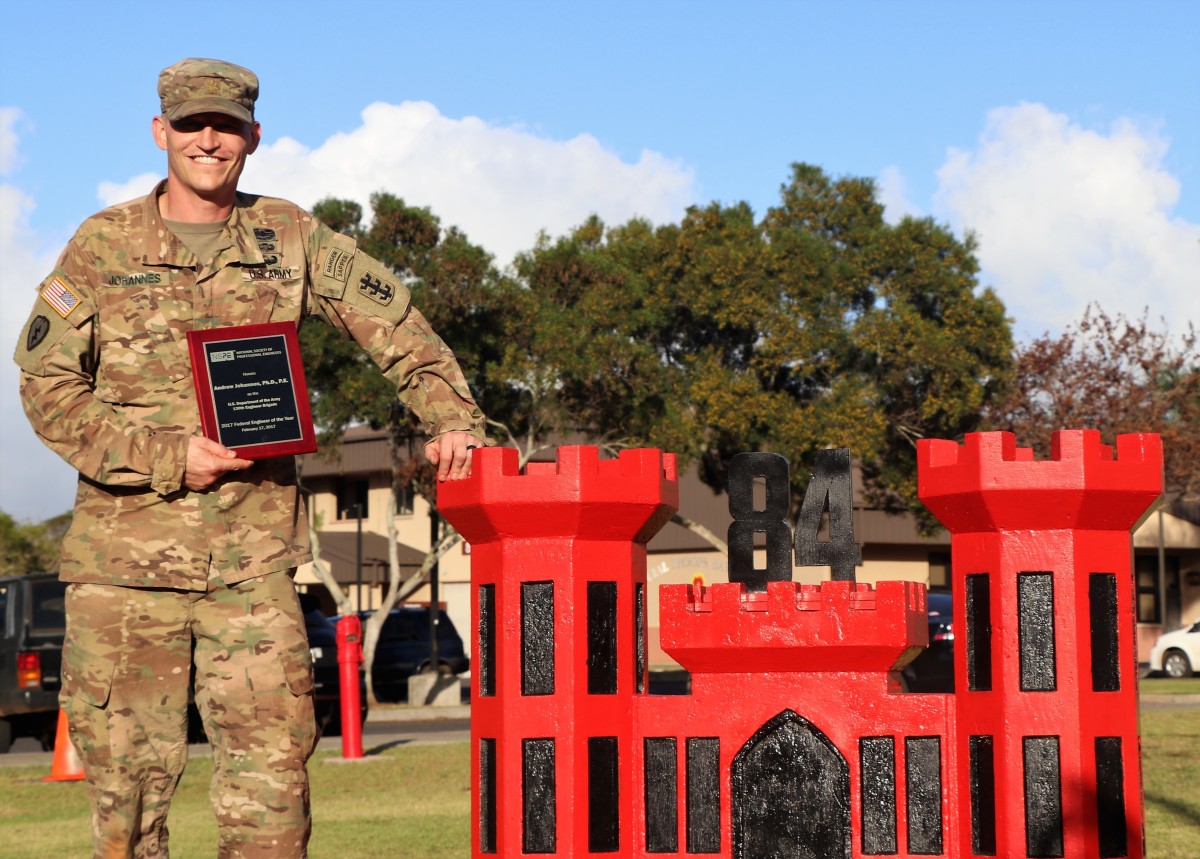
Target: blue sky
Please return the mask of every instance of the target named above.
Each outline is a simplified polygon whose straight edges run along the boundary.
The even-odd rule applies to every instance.
[[[329,2],[179,4],[42,0],[5,9],[6,44],[0,55],[0,296],[4,349],[10,354],[41,279],[81,219],[106,205],[143,193],[166,166],[149,133],[158,70],[186,56],[222,57],[254,69],[263,81],[258,114],[265,144],[251,159],[242,187],[310,204],[330,194],[359,198],[384,189],[426,206],[493,251],[501,265],[532,244],[539,230],[559,235],[594,211],[613,224],[638,214],[660,223],[679,219],[687,205],[746,200],[760,214],[773,205],[794,161],[814,162],[831,174],[874,177],[891,218],[924,214],[979,237],[983,283],[997,289],[1023,339],[1077,320],[1090,300],[1135,317],[1145,308],[1176,332],[1200,314],[1200,6],[1183,0],[1140,2],[672,2]],[[33,521],[71,507],[73,474],[38,444],[17,408],[15,367],[0,367],[0,438],[5,452],[0,509]]]

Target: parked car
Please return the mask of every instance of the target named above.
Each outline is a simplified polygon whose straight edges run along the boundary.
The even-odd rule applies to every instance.
[[[1149,659],[1151,671],[1165,673],[1168,677],[1177,678],[1190,677],[1195,670],[1200,669],[1200,619],[1189,626],[1159,636],[1151,651]]]
[[[300,594],[300,601],[304,616],[312,655],[314,679],[314,706],[317,724],[325,735],[341,735],[341,726],[340,670],[337,655],[337,644],[336,629],[331,619],[322,612],[316,598],[308,594]],[[365,676],[360,666],[358,671],[361,708],[361,721],[365,722],[368,710]]]
[[[372,678],[375,694],[382,701],[407,701],[408,677],[431,668],[429,607],[420,605],[407,605],[393,609],[384,621],[376,647],[372,671]],[[459,674],[469,669],[469,658],[460,635],[445,611],[440,609],[437,629],[438,652],[436,670],[448,675]],[[370,612],[360,612],[365,627]]]
[[[951,593],[943,591],[930,591],[927,596],[929,647],[902,670],[902,683],[906,691],[952,693],[955,687],[953,656],[954,635],[953,626],[953,605]]]
[[[8,752],[14,739],[23,736],[31,736],[39,740],[45,749],[52,749],[57,723],[62,646],[65,633],[65,585],[53,573],[36,573],[26,575],[0,578],[0,753]]]

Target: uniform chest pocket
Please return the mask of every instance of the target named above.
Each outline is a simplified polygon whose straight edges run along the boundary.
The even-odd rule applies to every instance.
[[[189,376],[191,372],[185,334],[192,326],[193,311],[190,300],[164,285],[122,290],[123,295],[104,295],[98,314],[99,364],[97,370],[97,393],[114,402],[129,402],[130,387],[142,390],[155,390]]]

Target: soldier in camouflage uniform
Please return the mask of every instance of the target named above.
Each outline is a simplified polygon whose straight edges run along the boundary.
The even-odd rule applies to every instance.
[[[315,743],[310,652],[291,574],[312,556],[293,457],[249,461],[202,435],[186,338],[188,330],[318,318],[359,343],[397,388],[399,398],[420,417],[431,439],[424,450],[443,480],[467,476],[471,447],[485,443],[484,419],[452,354],[409,301],[408,291],[394,273],[288,201],[237,192],[238,177],[262,135],[253,113],[259,82],[251,71],[216,60],[187,59],[163,71],[158,79],[162,113],[153,120],[154,139],[167,154],[169,176],[146,197],[107,209],[83,223],[44,282],[16,351],[24,407],[39,437],[80,473],[73,524],[63,544],[61,575],[69,584],[62,700],[90,787],[96,857],[167,857],[167,808],[186,761],[186,707],[194,664],[196,701],[216,756],[211,794],[222,857],[305,856],[310,826],[306,763]]]

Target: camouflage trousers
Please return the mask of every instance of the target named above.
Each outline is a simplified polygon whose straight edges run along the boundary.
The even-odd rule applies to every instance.
[[[311,659],[303,618],[290,576],[279,573],[202,592],[75,583],[67,589],[67,633],[64,645],[62,703],[88,781],[95,857],[168,858],[167,810],[187,759],[187,708],[193,661],[195,666],[195,701],[215,754],[210,796],[219,831],[217,855],[224,858],[305,857],[310,828],[307,762],[316,742]]]

